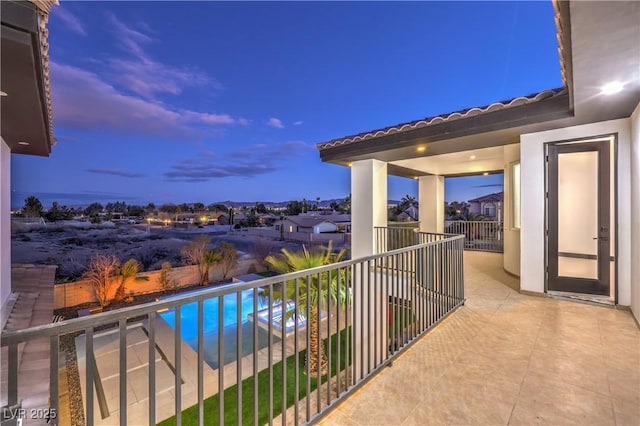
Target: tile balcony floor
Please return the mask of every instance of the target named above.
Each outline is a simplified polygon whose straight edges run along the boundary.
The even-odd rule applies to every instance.
[[[552,425],[578,424],[585,425],[640,425],[640,331],[629,312],[568,301],[523,295],[517,292],[518,280],[502,272],[502,254],[465,251],[465,280],[466,304],[419,341],[321,421],[321,425],[426,425],[430,424],[529,425],[541,424]]]

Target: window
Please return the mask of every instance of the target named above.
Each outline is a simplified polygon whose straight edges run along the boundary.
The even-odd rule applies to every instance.
[[[484,216],[492,218],[496,216],[496,208],[494,204],[492,203],[488,203],[484,205],[483,214]]]
[[[511,169],[511,181],[512,207],[511,211],[512,215],[512,228],[520,229],[521,223],[521,213],[520,209],[521,199],[521,188],[520,163],[518,162],[512,164]]]

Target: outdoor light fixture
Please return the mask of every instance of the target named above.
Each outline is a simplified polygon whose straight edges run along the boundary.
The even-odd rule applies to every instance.
[[[472,160],[476,159],[476,156],[475,155],[472,155],[468,158]]]
[[[424,146],[419,146],[418,148],[417,146],[417,151],[419,152],[423,152],[426,151],[426,147]]]
[[[601,93],[607,95],[611,95],[620,92],[624,88],[624,84],[622,82],[618,81],[613,81],[608,83],[607,83],[601,87]]]
[[[483,176],[486,176],[490,174],[487,172],[485,172],[484,171]]]

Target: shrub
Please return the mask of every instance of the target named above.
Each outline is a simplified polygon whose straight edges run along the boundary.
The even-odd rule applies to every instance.
[[[112,255],[96,254],[91,260],[87,269],[83,274],[83,278],[88,281],[92,286],[99,303],[103,307],[107,306],[110,302],[111,289],[114,283],[115,277],[118,275],[120,263],[118,259]]]
[[[162,264],[159,281],[161,286],[164,290],[173,290],[177,289],[178,285],[178,281],[174,279],[170,276],[172,269],[171,263],[165,260]]]

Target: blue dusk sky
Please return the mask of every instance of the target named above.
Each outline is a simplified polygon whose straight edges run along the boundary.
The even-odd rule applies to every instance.
[[[12,203],[17,209],[28,195],[37,195],[47,207],[54,200],[70,205],[123,200],[129,204],[234,201],[276,201],[341,198],[350,193],[350,169],[321,162],[315,145],[330,139],[562,86],[551,1],[529,2],[62,2],[50,12],[49,33],[55,137],[58,141],[49,158],[12,155]],[[498,176],[446,182],[446,200],[465,200],[500,190]],[[389,178],[389,199],[400,199],[404,194],[417,195],[417,182],[408,179]]]

